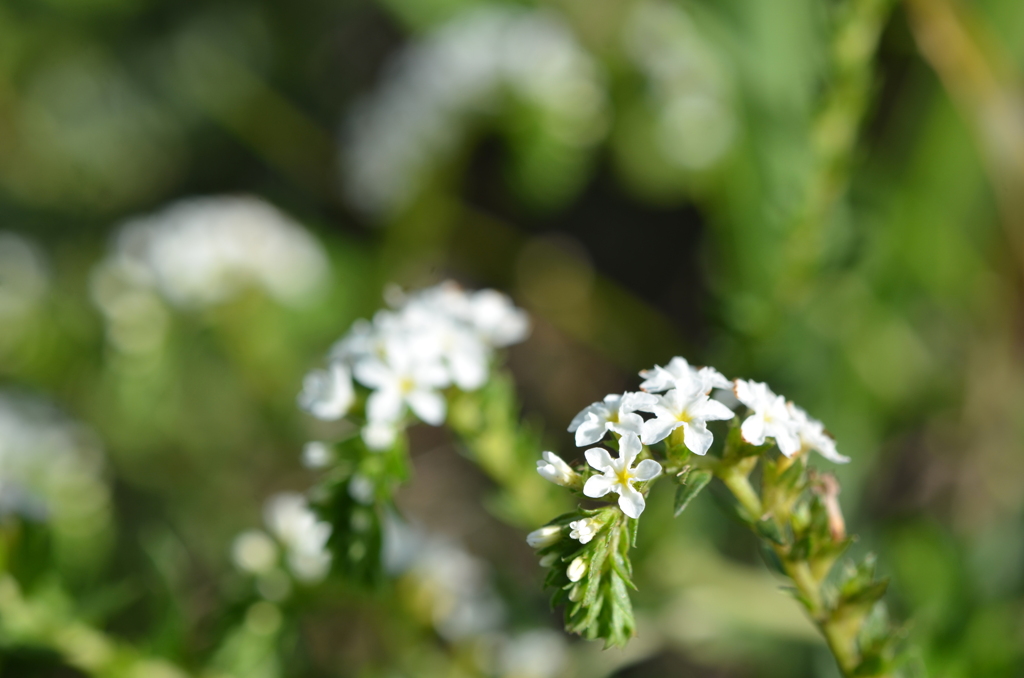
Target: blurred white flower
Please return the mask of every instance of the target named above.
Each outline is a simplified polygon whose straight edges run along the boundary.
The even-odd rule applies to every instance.
[[[576,415],[568,428],[568,432],[575,432],[575,444],[580,447],[599,442],[609,430],[622,435],[632,434],[639,437],[644,420],[636,413],[638,410],[647,411],[657,402],[656,396],[647,393],[635,392],[622,394],[609,394],[601,401],[593,403]]]
[[[303,388],[298,397],[299,406],[317,418],[323,420],[337,420],[347,414],[355,399],[355,394],[349,366],[334,360],[325,370],[313,370],[306,375],[303,381]]]
[[[436,426],[444,422],[446,411],[446,402],[438,390],[447,386],[450,382],[449,374],[440,363],[421,358],[419,345],[396,337],[385,341],[384,358],[370,357],[355,364],[354,373],[357,380],[373,390],[366,403],[366,416],[370,422],[397,422],[403,415],[406,404],[423,422]]]
[[[556,678],[563,675],[568,659],[567,645],[564,636],[556,631],[545,629],[537,629],[506,638],[501,645],[498,656],[498,665],[499,675],[503,678]]]
[[[330,567],[332,556],[325,548],[332,530],[329,524],[318,519],[309,507],[306,498],[299,494],[289,492],[275,495],[269,498],[264,507],[264,520],[271,534],[284,546],[288,566],[297,579],[310,583],[316,583],[325,577]]]
[[[68,419],[49,404],[39,399],[0,392],[0,519],[5,514],[17,514],[27,518],[49,521],[57,532],[72,538],[87,538],[105,527],[109,518],[109,492],[102,476],[102,456],[95,438],[84,428]]]
[[[310,441],[303,446],[301,460],[304,467],[308,469],[323,469],[330,465],[334,460],[334,453],[330,445],[322,441]]]
[[[114,326],[114,334],[135,331],[124,326],[144,327],[152,313],[149,299],[158,298],[178,307],[193,308],[210,306],[228,300],[249,287],[259,288],[286,305],[299,305],[325,285],[329,264],[322,246],[307,230],[267,202],[251,196],[216,196],[180,200],[153,214],[128,220],[119,227],[106,259],[93,271],[92,298]],[[127,348],[134,347],[130,336]]]
[[[619,493],[618,507],[630,518],[639,518],[645,507],[645,500],[642,494],[632,486],[634,482],[651,480],[661,474],[662,466],[652,459],[643,460],[633,469],[632,464],[642,448],[640,440],[634,435],[623,435],[620,441],[620,457],[614,460],[606,449],[600,448],[592,448],[586,451],[585,455],[589,465],[604,475],[592,475],[586,482],[583,491],[587,497],[600,498],[611,492]]]
[[[370,421],[361,430],[361,436],[370,451],[380,452],[391,448],[394,444],[397,438],[398,432],[398,427],[395,422],[385,421]]]
[[[559,485],[568,487],[573,485],[579,480],[579,475],[576,471],[557,455],[549,451],[545,451],[542,455],[542,460],[537,460],[537,469],[539,474],[544,478],[549,481]]]
[[[835,441],[828,433],[821,422],[812,418],[801,408],[790,402],[786,405],[796,426],[802,449],[816,451],[826,459],[835,463],[846,463],[850,461],[849,457],[838,453]]]
[[[541,113],[535,117],[545,136],[573,151],[594,146],[607,129],[605,84],[594,59],[580,46],[568,28],[550,12],[491,5],[466,12],[406,48],[391,64],[380,87],[359,105],[345,126],[341,157],[346,192],[354,203],[370,213],[380,214],[400,209],[413,196],[432,167],[458,150],[473,120],[498,109],[503,97],[510,95]]]
[[[668,161],[685,170],[700,171],[711,168],[725,156],[736,136],[737,122],[730,75],[724,65],[725,61],[708,41],[707,32],[696,26],[684,7],[679,4],[655,0],[643,0],[632,5],[624,27],[625,51],[649,83],[648,96],[655,115],[655,145]]]
[[[793,417],[784,397],[777,395],[764,383],[745,380],[735,380],[735,394],[738,400],[753,411],[741,424],[741,433],[744,440],[753,445],[762,446],[768,437],[774,438],[779,450],[788,458],[799,452],[802,446],[798,429],[798,423]]]
[[[682,427],[685,446],[697,455],[705,455],[713,442],[713,435],[707,427],[707,421],[727,420],[735,416],[732,410],[707,395],[710,388],[703,377],[699,376],[689,381],[688,389],[674,388],[661,396],[657,396],[657,402],[648,409],[656,416],[643,424],[642,439],[645,444],[653,444],[665,439],[678,428]]]

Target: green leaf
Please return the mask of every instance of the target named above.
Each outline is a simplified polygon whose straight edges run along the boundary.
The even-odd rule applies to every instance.
[[[770,518],[766,518],[755,523],[755,529],[760,536],[778,545],[785,545],[785,541],[781,532],[774,519]]]
[[[677,488],[674,505],[674,516],[678,517],[686,508],[691,501],[708,485],[712,478],[712,472],[705,470],[696,469],[687,473],[682,484]]]

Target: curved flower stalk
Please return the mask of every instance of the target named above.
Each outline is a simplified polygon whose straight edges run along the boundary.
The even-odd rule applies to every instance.
[[[450,282],[414,293],[391,292],[392,309],[377,312],[372,321],[360,321],[329,350],[326,368],[312,371],[306,378],[297,403],[313,417],[326,421],[345,420],[359,431],[337,441],[312,441],[302,453],[305,465],[325,471],[324,480],[310,493],[313,506],[334,529],[328,540],[335,567],[350,577],[370,584],[384,578],[382,555],[386,516],[394,511],[392,496],[395,488],[409,477],[406,429],[418,421],[435,427],[450,422],[462,435],[472,437],[476,422],[496,423],[500,419],[519,432],[518,409],[511,416],[505,403],[514,402],[503,379],[491,377],[498,350],[523,340],[529,331],[528,317],[506,296],[493,290],[467,291]],[[512,440],[528,440],[530,447],[519,445],[519,455],[528,465],[537,441],[520,435]],[[498,472],[500,463],[489,470]]]
[[[642,373],[644,392],[612,395],[584,409],[570,425],[578,446],[601,444],[585,451],[585,464],[571,465],[552,452],[545,452],[537,468],[542,477],[575,492],[582,499],[603,499],[607,504],[562,515],[527,536],[548,571],[546,585],[555,590],[553,604],[564,605],[567,630],[614,645],[623,645],[636,631],[627,589],[632,587],[629,547],[634,544],[646,497],[659,477],[671,478],[676,487],[675,514],[679,514],[716,477],[734,496],[733,512],[761,538],[767,562],[791,581],[792,591],[822,633],[844,676],[892,676],[898,669],[896,646],[902,636],[888,621],[882,601],[888,581],[876,577],[873,555],[858,564],[846,563],[835,573],[834,567],[851,542],[838,501],[839,486],[834,477],[811,468],[807,460],[812,451],[835,463],[848,462],[819,422],[762,383],[743,380],[730,382],[712,368],[695,369],[680,357]],[[742,409],[735,412],[722,401],[738,401]],[[726,388],[734,398],[717,398]],[[750,482],[759,466],[760,483]]]

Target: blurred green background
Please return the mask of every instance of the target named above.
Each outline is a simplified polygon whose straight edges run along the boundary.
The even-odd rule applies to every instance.
[[[441,542],[433,568],[501,608],[503,621],[480,638],[436,629],[436,606],[449,594],[434,572],[372,594],[333,580],[301,589],[278,606],[261,603],[231,561],[234,535],[260,525],[263,500],[278,491],[304,491],[314,478],[299,462],[303,442],[323,432],[294,406],[303,375],[356,318],[372,316],[388,282],[414,288],[449,278],[508,291],[534,318],[533,336],[508,359],[528,417],[542,425],[549,449],[572,450],[565,426],[578,409],[608,393],[637,387],[635,372],[679,354],[733,376],[764,379],[825,422],[853,463],[838,469],[849,525],[893,579],[888,605],[907,626],[916,664],[933,677],[1024,675],[1024,375],[1020,303],[1024,250],[1024,7],[1020,0],[775,0],[557,0],[547,3],[440,0],[169,1],[165,0],[3,0],[0,13],[0,486],[26,478],[47,509],[12,490],[0,495],[5,541],[0,561],[19,586],[0,585],[0,676],[309,676],[837,676],[822,642],[761,563],[753,540],[706,500],[673,522],[667,497],[654,497],[639,543],[638,639],[614,652],[559,635],[523,532],[504,525],[485,508],[491,485],[442,431],[413,431],[414,480],[399,495],[401,509]],[[177,237],[137,236],[163,226]]]

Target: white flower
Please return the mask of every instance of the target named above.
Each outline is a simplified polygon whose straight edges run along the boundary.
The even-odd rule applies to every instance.
[[[540,549],[556,544],[561,538],[562,528],[557,525],[549,525],[533,531],[527,535],[527,542],[533,549]]]
[[[784,398],[774,393],[765,383],[742,380],[735,380],[735,396],[754,412],[742,422],[741,431],[743,439],[750,444],[758,446],[763,445],[767,437],[773,437],[779,449],[785,456],[790,457],[799,452],[802,446],[798,430],[798,424],[793,418]]]
[[[373,481],[364,474],[358,472],[353,474],[349,482],[348,491],[350,497],[357,502],[364,505],[371,505],[374,503],[375,489]]]
[[[332,530],[331,525],[318,519],[302,495],[288,492],[275,495],[267,501],[264,511],[264,519],[269,529],[286,548],[288,565],[297,578],[309,582],[319,581],[326,575],[331,563],[331,554],[325,549]]]
[[[570,538],[578,540],[581,544],[585,544],[592,540],[600,527],[591,519],[585,518],[580,520],[570,522],[569,526],[571,530],[570,534]]]
[[[366,412],[368,420],[375,422],[396,422],[402,417],[406,405],[424,422],[437,426],[444,422],[446,411],[445,399],[435,390],[447,386],[449,382],[447,371],[437,362],[420,360],[415,348],[410,342],[393,340],[385,342],[385,360],[370,358],[355,364],[354,374],[361,383],[375,390],[367,399]]]
[[[384,421],[369,421],[361,430],[361,437],[369,450],[375,452],[380,452],[391,448],[397,439],[398,429],[396,422]]]
[[[310,441],[305,444],[302,451],[301,461],[303,466],[308,469],[320,469],[328,467],[334,459],[334,454],[332,448],[327,443],[320,441]]]
[[[664,392],[674,388],[688,390],[692,382],[699,382],[703,384],[705,393],[709,393],[713,388],[726,389],[731,387],[732,383],[713,367],[703,367],[699,369],[692,368],[685,359],[679,356],[672,358],[666,367],[656,366],[649,370],[642,370],[639,375],[646,379],[640,386],[642,390],[654,393]]]
[[[575,582],[580,581],[587,571],[587,563],[580,557],[576,557],[570,564],[567,569],[567,575],[570,581]]]
[[[631,468],[634,460],[641,450],[642,446],[638,437],[632,434],[623,436],[620,440],[620,457],[614,460],[606,449],[600,448],[590,448],[585,454],[588,464],[604,474],[593,476],[587,480],[583,491],[586,496],[593,498],[603,497],[612,491],[620,494],[618,504],[623,513],[632,518],[638,518],[645,508],[644,496],[631,485],[635,482],[652,480],[661,473],[661,464],[651,459],[640,462],[635,468]]]
[[[629,434],[640,436],[643,420],[635,411],[640,410],[646,411],[657,402],[657,398],[651,394],[637,392],[621,394],[609,394],[601,401],[593,403],[576,415],[568,428],[568,432],[575,432],[575,443],[579,447],[596,443],[603,439],[608,431],[613,431],[623,436]]]
[[[550,451],[543,452],[543,459],[537,461],[537,470],[540,475],[547,480],[556,484],[567,487],[571,487],[578,480],[579,476],[568,464],[557,455]]]
[[[470,299],[470,319],[473,326],[482,338],[492,346],[503,347],[523,341],[529,333],[529,318],[523,310],[517,308],[508,296],[491,289],[484,289],[474,293]]]
[[[314,370],[308,373],[303,381],[303,388],[298,397],[299,406],[317,418],[323,420],[337,420],[346,414],[354,401],[355,395],[349,368],[340,362],[332,362],[326,370]]]
[[[809,417],[805,411],[791,402],[786,404],[790,414],[797,427],[797,431],[803,450],[812,450],[816,451],[828,460],[837,463],[847,463],[851,459],[837,452],[835,440],[826,432],[823,424],[819,421]]]
[[[706,426],[708,421],[731,419],[735,415],[727,406],[708,397],[702,380],[691,380],[687,390],[675,388],[662,395],[657,397],[657,403],[649,409],[656,417],[643,423],[642,439],[645,444],[652,444],[667,438],[676,428],[683,427],[684,445],[695,454],[705,455],[713,442],[713,436]]]

